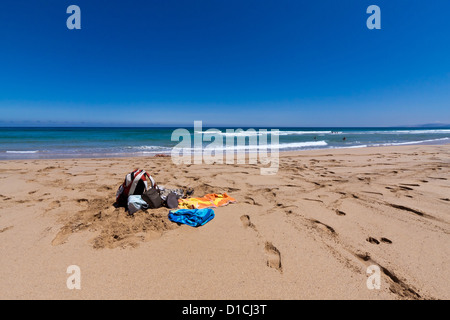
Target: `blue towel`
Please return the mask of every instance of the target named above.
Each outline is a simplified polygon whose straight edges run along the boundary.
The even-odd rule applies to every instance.
[[[209,208],[204,209],[183,209],[173,210],[169,212],[169,220],[173,222],[186,224],[190,226],[195,227],[201,226],[213,219],[215,215],[213,210]]]

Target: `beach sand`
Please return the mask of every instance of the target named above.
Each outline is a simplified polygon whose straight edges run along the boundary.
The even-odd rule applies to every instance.
[[[0,240],[1,246],[0,273],[0,299],[296,299],[450,299],[450,145],[428,146],[411,146],[309,151],[280,154],[280,167],[277,175],[261,176],[259,165],[174,165],[170,158],[83,159],[0,161]],[[167,208],[137,212],[133,217],[113,206],[116,191],[127,173],[137,168],[145,169],[162,185],[169,187],[194,187],[194,196],[224,192],[237,199],[237,203],[214,209],[216,217],[202,227],[194,228],[169,222]],[[81,271],[81,290],[69,290],[66,285],[69,265],[78,265]],[[367,268],[372,265],[380,266],[381,274],[381,289],[369,290],[367,286]]]

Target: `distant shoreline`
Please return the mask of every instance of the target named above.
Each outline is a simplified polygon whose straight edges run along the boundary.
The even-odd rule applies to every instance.
[[[88,160],[98,160],[107,159],[111,160],[118,159],[132,159],[157,158],[161,155],[164,157],[170,157],[170,153],[155,153],[153,154],[118,154],[109,156],[107,155],[98,155],[98,156],[86,154],[87,155],[81,155],[77,157],[69,156],[53,157],[50,155],[47,157],[27,157],[29,158],[22,157],[7,159],[0,159],[0,162],[7,161],[47,160],[75,160],[79,159]],[[356,147],[335,147],[316,149],[290,150],[279,150],[279,153],[284,155],[289,154],[295,155],[298,154],[302,154],[326,152],[337,152],[341,150],[354,150],[358,149],[365,150],[373,148],[374,149],[387,148],[391,149],[398,148],[404,148],[416,146],[431,146],[450,145],[450,142],[443,142],[441,143],[425,143],[427,142],[413,144],[401,145],[387,145]],[[235,154],[243,154],[239,152]],[[250,152],[244,152],[247,154]]]

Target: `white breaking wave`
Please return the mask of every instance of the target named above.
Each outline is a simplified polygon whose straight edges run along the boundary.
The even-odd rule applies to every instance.
[[[259,136],[263,134],[263,133],[257,131],[253,131],[231,132],[223,132],[219,130],[213,130],[209,131],[197,131],[194,133],[201,133],[207,135],[212,135],[231,136],[237,136],[235,137],[244,136]],[[267,132],[270,133],[270,132],[271,131]]]
[[[425,134],[432,133],[443,134],[450,133],[450,129],[435,129],[431,130],[398,130],[391,131],[396,133],[411,134]]]
[[[141,146],[133,147],[129,146],[131,147],[127,147],[127,149],[144,150],[167,150],[172,148],[161,146]]]
[[[363,131],[349,131],[344,133],[349,135],[354,134],[358,134],[362,135],[367,134],[392,134],[390,135],[399,134],[448,134],[450,133],[450,129],[432,129],[428,130],[385,130]]]
[[[139,153],[146,154],[169,154],[172,152],[169,150],[162,150],[158,151],[143,151]]]
[[[279,130],[278,135],[312,135],[329,134],[342,134],[343,132],[325,131],[280,131]]]
[[[387,143],[369,144],[360,145],[346,146],[340,146],[332,147],[330,148],[337,149],[345,149],[373,147],[391,146],[412,145],[416,144],[427,143],[443,141],[450,140],[450,138],[446,137],[444,138],[435,139],[427,140],[414,141],[406,142]]]
[[[315,147],[328,146],[327,142],[323,141],[315,141],[313,142],[307,142],[289,143],[278,144],[279,149],[292,148],[296,148]]]
[[[197,131],[194,133],[213,134],[218,134],[224,136],[237,136],[235,137],[244,136],[259,136],[264,134],[271,135],[285,136],[286,135],[308,135],[331,134],[341,134],[344,132],[322,131],[283,131],[281,130],[272,132],[269,128],[266,132],[261,132],[258,130],[246,131],[246,130],[238,132],[223,132],[219,130],[215,131],[216,130],[206,131]]]
[[[264,133],[258,130],[254,129],[249,129],[250,131],[245,130],[238,132],[223,132],[220,130],[209,129],[212,131],[198,131],[194,132],[203,134],[208,135],[216,134],[224,136],[259,136],[264,134],[271,135],[269,134],[281,136],[294,135],[327,135],[344,134],[343,131],[317,130],[319,131],[286,131],[280,130],[277,132],[272,132],[270,128]],[[420,130],[384,130],[362,131],[346,131],[345,134],[351,135],[354,134],[364,135],[369,134],[433,134],[450,134],[450,129],[422,129]]]
[[[336,148],[344,148],[348,149],[346,148],[352,148],[350,149],[355,148],[365,148],[369,146],[367,145],[354,145],[356,146],[351,146],[335,147]]]
[[[427,140],[413,141],[407,142],[389,143],[374,144],[370,146],[388,146],[405,145],[418,144],[423,143],[436,142],[441,141],[450,140],[450,138],[446,137],[446,138],[435,139]]]
[[[32,154],[40,152],[37,150],[33,150],[35,151],[6,151],[6,153],[13,154]]]
[[[208,145],[201,148],[190,148],[174,147],[174,149],[180,149],[178,150],[186,149],[190,151],[195,151],[193,152],[204,150],[218,151],[241,150],[256,150],[265,148],[270,149],[282,149],[297,148],[320,147],[329,145],[324,141],[315,141],[313,142],[307,142],[289,143],[275,144],[273,145],[269,143],[265,145],[252,145],[224,146]]]

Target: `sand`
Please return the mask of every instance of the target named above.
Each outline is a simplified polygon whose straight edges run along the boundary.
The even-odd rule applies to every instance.
[[[259,165],[174,165],[169,158],[82,159],[0,161],[0,240],[1,246],[0,273],[0,299],[326,299],[450,299],[450,145],[435,146],[413,146],[309,151],[281,154],[279,173],[273,176],[261,176]],[[237,203],[215,209],[215,218],[202,227],[194,228],[169,222],[167,208],[138,212],[133,217],[113,205],[116,191],[126,173],[137,168],[148,170],[159,184],[169,187],[194,187],[196,196],[225,192],[237,199]],[[66,283],[69,276],[66,269],[71,265],[79,266],[81,274],[81,289],[68,290]],[[367,286],[367,267],[375,265],[381,269],[380,289],[369,290]]]

